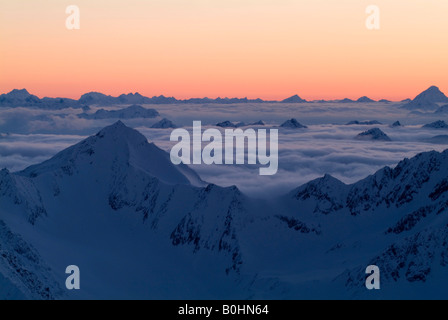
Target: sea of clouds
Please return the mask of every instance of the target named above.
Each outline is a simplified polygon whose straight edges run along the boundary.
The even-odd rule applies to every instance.
[[[227,120],[238,122],[252,123],[261,120],[267,124],[265,129],[276,128],[284,121],[294,117],[309,129],[279,129],[279,170],[275,176],[260,176],[258,166],[242,165],[191,165],[205,181],[224,186],[236,185],[244,192],[250,195],[259,197],[285,193],[303,184],[326,174],[330,174],[346,183],[353,183],[375,172],[385,166],[393,166],[406,157],[412,157],[421,152],[433,150],[442,151],[447,148],[447,144],[433,143],[427,139],[440,135],[448,135],[448,130],[440,129],[422,129],[421,125],[438,120],[446,120],[444,116],[429,114],[412,114],[407,110],[401,109],[397,103],[381,104],[344,104],[330,103],[284,104],[276,104],[198,105],[167,105],[145,106],[159,111],[161,117],[154,119],[140,119],[122,120],[125,124],[138,130],[159,147],[169,152],[175,142],[170,142],[171,129],[150,129],[151,125],[165,117],[187,130],[191,130],[192,122],[199,120],[203,123],[204,130],[219,122]],[[95,133],[118,119],[91,120],[78,118],[77,114],[83,111],[71,109],[56,111],[50,111],[24,108],[6,109],[0,110],[0,167],[15,171],[21,170],[30,165],[42,162],[64,149]],[[378,127],[390,137],[393,141],[362,141],[354,139],[356,135],[373,127]],[[355,125],[347,126],[346,123],[353,120],[378,120],[384,124],[375,126]],[[398,120],[405,126],[393,128],[389,125]]]

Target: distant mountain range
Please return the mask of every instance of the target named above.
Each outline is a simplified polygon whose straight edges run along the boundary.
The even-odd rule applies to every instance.
[[[347,98],[340,100],[322,100],[309,102],[298,95],[294,95],[281,101],[243,98],[219,98],[215,99],[205,98],[193,98],[180,100],[173,97],[155,96],[150,98],[137,93],[123,94],[117,97],[115,97],[96,92],[84,93],[79,100],[64,98],[50,98],[46,97],[41,99],[36,96],[31,94],[25,89],[15,89],[8,93],[0,95],[0,107],[33,107],[37,108],[58,110],[68,108],[83,108],[87,110],[88,106],[96,105],[97,106],[152,104],[156,105],[165,104],[226,104],[249,103],[315,103],[319,102],[340,103],[372,103],[376,101],[364,96],[355,101]],[[391,101],[383,99],[377,102],[386,103]]]
[[[93,114],[83,113],[78,115],[78,117],[86,119],[96,119],[94,120],[103,119],[124,119],[145,118],[143,119],[150,118],[155,118],[159,116],[159,114],[156,110],[143,108],[142,106],[137,105],[133,105],[126,108],[119,110],[114,110],[108,111],[104,109],[100,109]]]
[[[85,106],[77,100],[70,99],[64,98],[48,98],[46,97],[41,99],[36,96],[31,94],[25,89],[20,90],[15,89],[8,93],[0,95],[0,107],[35,107],[45,109],[56,109],[54,110],[69,108],[81,108]]]
[[[223,104],[248,103],[252,103],[275,102],[276,101],[264,101],[260,99],[236,98],[219,98],[215,99],[203,98],[194,98],[183,100],[179,100],[173,97],[157,96],[150,98],[143,96],[138,93],[123,94],[117,97],[115,97],[96,92],[92,92],[82,95],[80,99],[76,100],[64,98],[45,98],[41,99],[36,96],[31,94],[25,89],[15,89],[9,93],[0,95],[0,107],[35,107],[45,109],[53,109],[57,110],[67,108],[85,108],[92,105],[103,106],[118,105],[153,104],[157,105],[162,104],[204,104],[208,103]]]
[[[356,100],[347,98],[339,100],[328,100],[308,101],[302,98],[297,94],[281,101],[268,101],[260,99],[236,98],[219,98],[215,99],[205,98],[195,98],[180,100],[173,97],[157,96],[150,98],[137,93],[123,94],[117,97],[95,92],[86,93],[78,100],[63,98],[50,98],[46,97],[41,99],[36,96],[31,94],[25,89],[15,89],[8,93],[0,95],[0,107],[31,107],[57,110],[67,108],[82,108],[88,111],[88,106],[94,105],[99,106],[152,104],[156,105],[165,104],[210,104],[265,103],[319,103],[375,103],[376,101],[364,96]],[[438,87],[433,86],[418,95],[412,100],[408,99],[401,101],[404,103],[402,107],[416,112],[421,111],[433,111],[436,113],[447,113],[447,106],[442,104],[448,103],[448,98],[442,93]],[[378,103],[390,103],[391,101],[382,98]]]
[[[160,149],[135,130],[117,122],[44,162],[15,173],[0,170],[0,299],[296,299],[304,298],[371,299],[391,298],[446,299],[448,295],[448,230],[448,151],[422,153],[411,159],[405,159],[393,168],[386,167],[358,182],[348,185],[328,175],[305,184],[280,197],[273,196],[268,199],[252,199],[233,187],[224,188],[204,182],[190,167],[172,165],[169,154]],[[381,290],[370,292],[364,287],[366,267],[373,264],[381,269]],[[65,290],[65,267],[74,264],[81,269],[81,291]]]

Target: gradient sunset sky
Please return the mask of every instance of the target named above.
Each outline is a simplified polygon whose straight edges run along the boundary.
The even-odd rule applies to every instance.
[[[0,0],[0,94],[16,88],[24,88],[39,96],[79,98],[82,93],[97,91],[112,95],[134,92],[149,96],[162,94],[179,98],[198,97],[242,97],[270,99],[283,99],[296,93],[307,99],[319,99],[358,98],[363,95],[376,99],[384,98],[398,100],[414,96],[431,85],[438,85],[442,91],[448,92],[448,0],[191,0]],[[81,30],[67,30],[65,26],[67,15],[64,11],[68,5],[78,5],[81,11]],[[381,9],[381,30],[366,29],[366,7],[373,4]]]

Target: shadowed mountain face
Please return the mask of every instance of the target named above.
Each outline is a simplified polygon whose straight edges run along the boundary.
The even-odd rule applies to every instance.
[[[370,298],[364,287],[364,271],[369,264],[376,264],[380,267],[383,289],[374,297],[425,297],[430,293],[439,298],[447,298],[446,235],[448,199],[448,151],[423,153],[411,159],[405,159],[394,168],[384,168],[373,175],[352,185],[347,185],[328,175],[304,185],[279,198],[260,200],[248,198],[235,187],[225,188],[206,184],[188,166],[175,166],[170,162],[169,155],[151,143],[140,133],[118,122],[46,161],[15,174],[3,169],[0,173],[0,253],[0,270],[1,298],[31,298],[35,299],[84,298],[194,299],[299,298]],[[75,264],[81,268],[82,291],[65,291],[65,267]]]

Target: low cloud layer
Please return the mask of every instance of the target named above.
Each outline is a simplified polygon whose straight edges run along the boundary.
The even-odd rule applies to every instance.
[[[309,129],[279,129],[279,170],[275,176],[259,176],[258,166],[240,165],[195,165],[191,167],[206,181],[224,186],[236,185],[244,192],[254,196],[285,193],[313,179],[330,174],[346,183],[353,183],[386,166],[394,166],[405,157],[411,157],[421,152],[433,150],[442,151],[448,147],[442,144],[432,144],[424,141],[434,136],[448,134],[448,130],[422,129],[421,125],[439,119],[431,115],[421,116],[410,115],[407,111],[392,105],[364,105],[343,106],[331,104],[287,105],[247,105],[234,106],[201,105],[169,106],[154,106],[161,115],[191,131],[192,120],[202,120],[205,130],[209,125],[226,120],[249,123],[262,120],[269,125],[265,128],[277,127],[282,121],[295,117]],[[79,119],[76,114],[79,110],[64,110],[57,113],[45,111],[20,108],[0,111],[0,167],[5,167],[13,171],[21,170],[30,165],[44,161],[63,149],[78,142],[87,136],[96,133],[99,129],[116,121],[118,119],[98,120]],[[152,142],[169,152],[174,143],[169,141],[172,129],[150,129],[151,125],[160,119],[138,119],[129,121],[124,121],[127,125],[138,129]],[[391,142],[354,140],[357,134],[373,127],[379,127],[391,138]],[[352,120],[380,120],[384,125],[370,126],[356,125],[348,126],[344,124]],[[392,128],[388,126],[397,120],[406,127]]]

